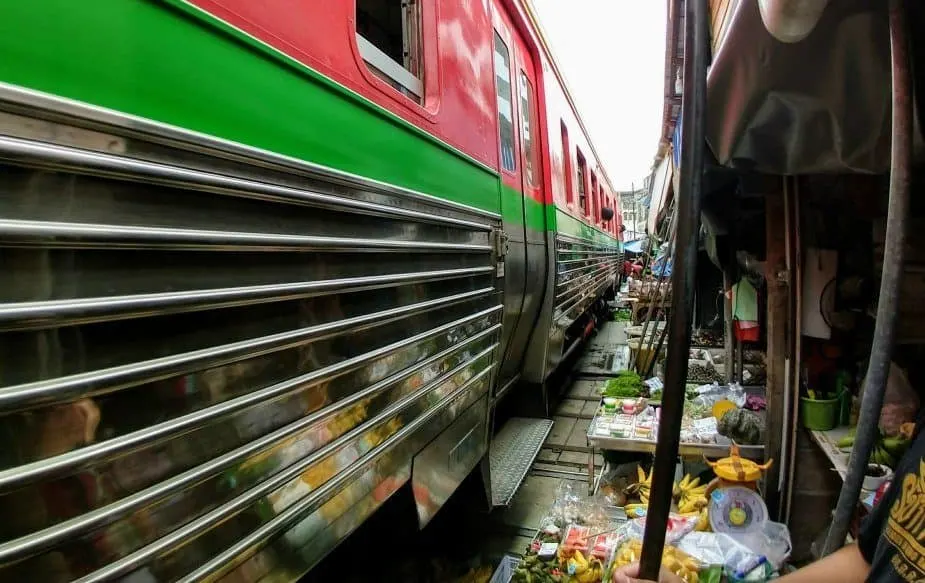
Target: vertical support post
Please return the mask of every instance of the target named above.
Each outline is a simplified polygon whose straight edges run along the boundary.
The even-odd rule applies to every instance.
[[[767,194],[765,200],[766,242],[767,322],[767,380],[766,384],[767,418],[765,453],[767,459],[780,460],[785,416],[785,382],[789,327],[788,321],[790,292],[789,287],[790,275],[787,270],[786,228],[785,208],[782,191]],[[780,469],[779,464],[773,464],[766,474],[766,487],[765,498],[771,515],[776,516],[779,503],[779,487]]]
[[[901,284],[904,268],[905,241],[909,214],[914,122],[913,111],[913,86],[910,63],[909,41],[904,0],[890,0],[889,9],[892,85],[891,165],[884,258],[871,353],[861,401],[860,413],[854,445],[849,458],[847,474],[836,506],[835,516],[828,532],[822,554],[827,555],[843,546],[854,511],[857,505],[866,468],[876,437],[895,340]]]
[[[735,373],[734,348],[734,327],[731,296],[732,279],[727,270],[723,270],[723,295],[724,317],[724,339],[725,357],[724,362],[725,378],[726,384],[731,384],[736,377]]]
[[[639,579],[658,581],[671,502],[673,482],[678,454],[690,346],[701,208],[705,142],[706,100],[706,75],[710,49],[708,0],[685,0],[684,81],[681,123],[682,137],[679,191],[677,195],[677,230],[672,279],[672,315],[668,324],[669,334],[662,410],[656,447],[650,498],[640,561]]]

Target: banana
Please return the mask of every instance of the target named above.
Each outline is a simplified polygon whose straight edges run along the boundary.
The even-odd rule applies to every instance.
[[[686,494],[689,498],[705,496],[708,485],[704,485],[697,488],[687,491]]]
[[[647,511],[647,504],[628,504],[624,506],[624,510],[628,518],[634,519],[635,518],[640,518],[646,515]]]
[[[839,440],[836,444],[838,448],[847,448],[853,446],[855,440],[855,436],[846,436]]]
[[[637,466],[637,474],[638,482],[641,483],[645,483],[646,481],[646,473],[644,469],[640,466]]]
[[[696,490],[698,489],[700,482],[700,478],[695,478],[689,482],[687,488],[689,491]]]
[[[679,484],[680,489],[685,490],[691,482],[691,478],[690,474],[686,474],[682,479],[680,483]]]
[[[887,451],[891,456],[898,457],[902,457],[902,456],[908,448],[910,443],[908,440],[901,438],[894,437],[892,438],[887,438],[883,440],[882,445],[883,449]]]
[[[709,531],[711,527],[710,526],[708,509],[706,506],[702,508],[699,514],[698,521],[695,527],[695,531],[705,532]]]

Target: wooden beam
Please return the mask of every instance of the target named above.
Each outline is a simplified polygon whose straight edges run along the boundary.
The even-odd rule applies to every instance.
[[[767,400],[766,457],[774,459],[774,463],[767,473],[765,499],[772,517],[777,516],[780,503],[780,467],[783,433],[787,413],[785,409],[786,361],[788,357],[789,331],[790,274],[787,269],[787,221],[783,193],[779,189],[768,193],[765,200],[766,212],[766,253],[767,309],[767,375],[766,396]]]

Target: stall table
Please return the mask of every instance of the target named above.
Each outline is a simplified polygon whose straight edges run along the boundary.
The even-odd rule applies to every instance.
[[[639,324],[645,319],[639,315],[643,309],[648,309],[652,308],[661,309],[666,316],[671,307],[671,303],[670,298],[665,298],[663,305],[658,297],[648,297],[632,296],[625,299],[630,304],[631,310],[631,322],[634,324]]]
[[[648,438],[626,437],[616,437],[609,435],[601,435],[597,433],[598,423],[602,416],[600,405],[589,427],[587,435],[587,441],[590,452],[588,468],[589,492],[593,493],[596,488],[593,460],[597,450],[606,451],[617,451],[650,453],[654,454],[656,446],[656,439]],[[728,456],[730,444],[712,443],[686,443],[682,442],[679,446],[679,455],[685,457],[706,457],[719,458]],[[742,457],[758,460],[764,460],[764,445],[740,445],[739,450]]]

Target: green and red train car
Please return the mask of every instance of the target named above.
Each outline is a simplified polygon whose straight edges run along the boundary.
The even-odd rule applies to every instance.
[[[0,331],[0,581],[246,581],[294,579],[309,569],[399,488],[411,482],[422,526],[475,467],[484,464],[491,446],[493,410],[507,394],[545,404],[545,382],[590,329],[594,309],[612,289],[621,257],[621,223],[616,197],[527,5],[515,0],[33,0],[0,3]]]

